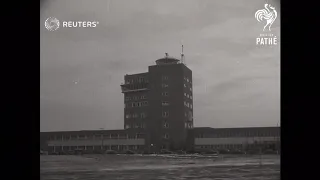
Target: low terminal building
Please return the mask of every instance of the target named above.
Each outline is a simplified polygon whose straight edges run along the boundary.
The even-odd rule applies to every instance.
[[[77,149],[81,149],[85,151],[92,152],[104,150],[113,150],[119,152],[127,150],[131,150],[140,153],[153,151],[153,144],[146,144],[145,137],[146,139],[146,134],[142,133],[137,133],[127,130],[95,130],[91,131],[75,131],[53,132],[44,132],[40,133],[41,138],[47,140],[42,142],[42,147],[51,153],[54,152],[61,152],[72,151]],[[265,149],[279,150],[280,146],[280,127],[263,127],[241,128],[217,128],[202,127],[188,130],[188,140],[182,149],[188,151],[192,151],[204,149],[208,149],[219,150],[224,149],[231,150],[240,150],[245,151],[252,150],[263,147]],[[178,150],[169,148],[167,150]]]
[[[192,130],[190,130],[190,138],[189,142],[191,149],[212,149],[217,150],[221,149],[246,151],[260,149],[260,148],[265,149],[280,150],[280,127],[261,127],[239,128],[217,128],[217,129],[206,127],[201,128],[195,128]]]
[[[47,140],[46,141],[42,141],[43,143],[41,147],[46,150],[50,152],[62,152],[73,151],[79,149],[90,152],[90,151],[95,152],[95,151],[108,150],[122,151],[125,150],[142,150],[145,144],[144,133],[137,133],[127,130],[86,130],[82,131],[74,131],[52,132],[44,132],[40,133],[42,138]]]

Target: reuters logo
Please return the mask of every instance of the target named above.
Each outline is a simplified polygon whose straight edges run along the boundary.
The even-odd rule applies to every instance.
[[[45,24],[46,29],[50,31],[54,31],[58,29],[60,25],[59,21],[58,19],[53,17],[50,17],[46,19]]]

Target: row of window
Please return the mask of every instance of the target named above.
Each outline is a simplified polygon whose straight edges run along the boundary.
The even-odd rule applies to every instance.
[[[135,118],[146,118],[147,116],[147,114],[143,112],[144,113],[140,113],[140,117],[138,113],[128,114],[127,113],[125,117],[126,119]],[[162,117],[169,117],[169,111],[163,111],[162,113]],[[185,115],[186,116],[187,116],[186,112]],[[168,105],[167,101],[165,104],[167,103]]]
[[[162,106],[169,106],[169,102],[167,101],[162,101]]]
[[[136,128],[145,128],[145,126],[146,128],[145,123],[134,123],[132,124],[127,124],[125,125],[125,129]]]
[[[148,106],[148,101],[142,101],[144,102],[139,102],[125,103],[125,107],[127,108],[130,107],[141,107]]]
[[[279,136],[279,133],[275,132],[232,132],[228,133],[224,133],[208,134],[200,134],[196,137],[201,138],[216,138],[233,137],[274,137]]]
[[[145,102],[139,102],[125,103],[125,107],[127,108],[132,107],[141,107],[148,106],[148,101],[143,101]],[[184,102],[184,104],[186,107],[190,107],[192,110],[193,106],[192,104],[188,102]],[[162,106],[168,106],[171,104],[167,101],[162,101]]]
[[[162,88],[166,88],[170,86],[167,84],[162,84]]]
[[[164,129],[165,128],[169,128],[169,123],[165,122],[163,124]]]
[[[167,92],[162,92],[162,96],[168,96],[170,94]]]
[[[185,80],[188,82],[192,83],[193,82],[186,77],[184,77],[184,81]]]
[[[146,82],[147,84],[148,81],[149,80],[143,77],[140,77],[135,79],[126,80],[126,84],[141,83]]]
[[[136,135],[132,136],[131,136],[127,134],[121,134],[123,135],[118,134],[114,134],[94,135],[88,135],[90,136],[85,135],[81,135],[77,136],[75,135],[67,136],[69,135],[61,136],[55,136],[49,137],[49,140],[77,140],[94,139],[131,139],[140,138],[144,135],[142,134],[137,133]]]
[[[126,97],[125,100],[128,101],[132,99],[133,100],[146,99],[148,98],[144,95],[140,96],[136,96],[130,97]]]
[[[145,147],[142,145],[105,145],[103,146],[53,146],[51,147],[51,151],[55,151],[56,152],[61,150],[62,151],[70,151],[78,149],[85,150],[135,150],[142,149]]]
[[[192,95],[190,95],[186,93],[184,93],[184,96],[191,99],[192,101]]]
[[[189,88],[192,93],[192,87]],[[186,84],[184,84],[184,87],[187,88]]]
[[[137,102],[129,103],[125,103],[125,108],[134,107],[141,107],[148,106],[148,102],[146,101],[142,102]],[[171,104],[167,101],[162,101],[162,106],[168,106]]]
[[[168,80],[170,78],[167,76],[162,76],[162,80]]]
[[[189,118],[191,116],[192,118],[192,113],[193,112],[189,111]],[[186,111],[185,113],[185,117],[188,117],[188,113]]]
[[[146,118],[147,116],[147,114],[143,112],[141,114],[140,112],[140,116],[138,113],[128,114],[127,113],[125,117],[127,118],[125,119],[136,118]]]
[[[130,124],[126,124],[125,126],[125,129],[134,128],[146,128],[146,127],[145,123],[134,123]],[[169,128],[169,123],[165,122],[163,124],[164,129],[165,128]]]
[[[190,107],[192,110],[193,107],[191,103],[184,101],[184,105],[187,107]]]
[[[165,139],[169,139],[170,138],[169,134],[164,134],[163,137]]]
[[[255,144],[219,144],[215,145],[206,145],[196,146],[196,148],[207,149],[240,149],[247,148],[258,147],[261,145]],[[270,143],[268,144],[263,144],[263,146],[270,147],[275,146],[275,144],[274,143]]]
[[[139,102],[125,103],[125,108],[134,107],[141,107],[148,106],[148,101],[142,101],[144,102]],[[187,107],[188,107],[192,109],[193,107],[192,103],[191,103],[184,101],[184,105]],[[167,101],[162,101],[162,106],[168,106],[171,104]]]
[[[242,149],[243,147],[243,145],[241,144],[220,144],[216,145],[210,145],[196,146],[197,148],[208,149],[221,149],[219,148],[223,149],[221,148],[230,149]]]
[[[193,127],[193,123],[187,122],[185,122],[185,128],[188,129],[192,129]]]
[[[163,113],[162,111],[162,117],[168,117],[169,116],[169,112],[168,111],[164,111]]]

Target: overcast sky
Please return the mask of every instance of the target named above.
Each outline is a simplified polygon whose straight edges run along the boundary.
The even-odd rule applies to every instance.
[[[233,127],[275,126],[280,120],[280,9],[278,1],[249,0],[75,0],[47,1],[41,4],[40,33],[40,64],[40,115],[41,131],[88,130],[101,128],[108,129],[123,129],[123,111],[124,105],[120,85],[123,81],[125,74],[147,72],[149,65],[154,65],[156,59],[163,57],[166,51],[172,56],[179,57],[181,50],[181,40],[183,43],[187,66],[193,71],[194,111],[194,127],[201,127],[207,126],[216,128]],[[274,5],[278,13],[278,17],[272,26],[272,33],[278,37],[278,46],[257,46],[255,42],[265,24],[257,21],[254,16],[255,12],[259,9],[263,9],[266,1]],[[52,32],[46,30],[44,24],[45,19],[51,16],[55,17],[61,21],[99,21],[99,25],[95,28],[61,28],[56,31]]]

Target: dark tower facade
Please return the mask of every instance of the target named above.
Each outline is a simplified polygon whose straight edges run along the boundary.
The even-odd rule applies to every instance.
[[[138,73],[140,74],[129,75],[125,75],[124,79],[125,83],[121,85],[122,89],[122,93],[124,94],[124,127],[129,137],[127,138],[132,139],[145,138],[146,134],[145,133],[146,126],[146,122],[148,118],[148,108],[149,104],[148,97],[148,93],[150,90],[148,77],[148,73]]]
[[[142,134],[145,139],[145,149],[151,151],[158,151],[162,149],[176,150],[185,149],[187,140],[187,130],[193,128],[193,108],[192,71],[178,59],[170,57],[166,53],[166,57],[156,60],[156,65],[149,66],[147,73],[128,75],[125,76],[125,84],[121,85],[125,100],[124,121],[125,129],[137,134]]]

